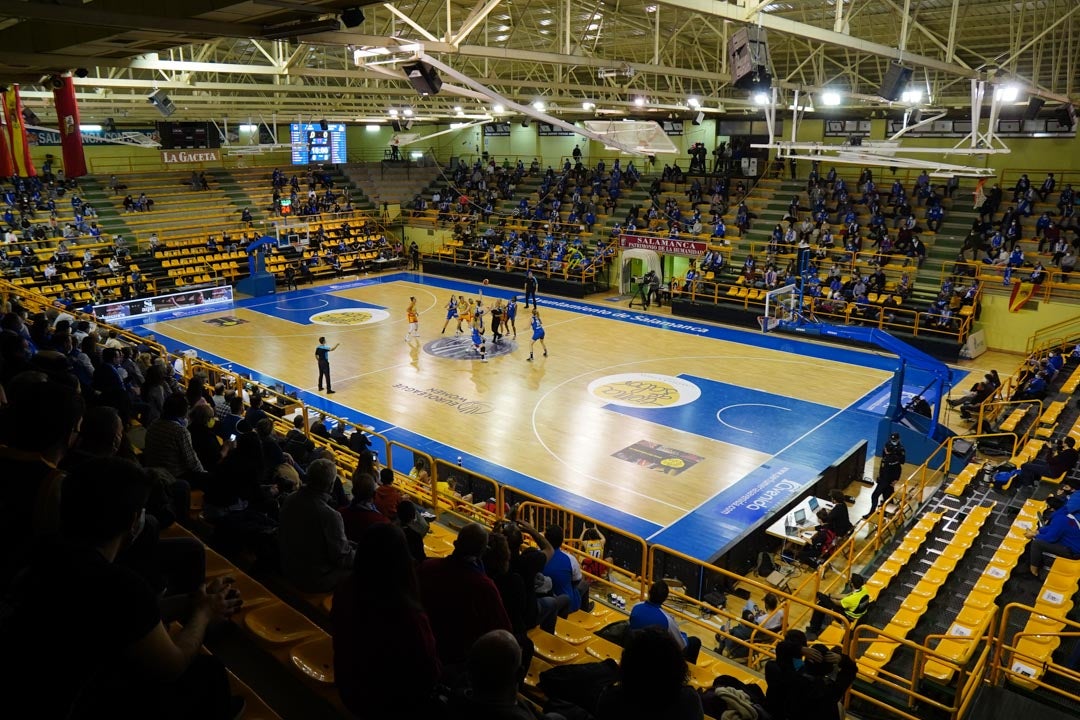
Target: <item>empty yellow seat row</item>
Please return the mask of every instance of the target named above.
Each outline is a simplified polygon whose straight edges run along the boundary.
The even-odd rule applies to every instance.
[[[1039,424],[1050,425],[1056,424],[1061,413],[1065,408],[1066,404],[1065,401],[1056,401],[1050,403],[1043,412],[1039,419]]]
[[[955,497],[961,496],[975,477],[980,473],[982,467],[980,463],[973,462],[967,464],[961,471],[945,489],[945,494]]]
[[[1029,408],[1025,405],[1014,409],[1004,421],[1000,424],[999,431],[1008,433],[1015,432],[1017,428],[1027,414]]]

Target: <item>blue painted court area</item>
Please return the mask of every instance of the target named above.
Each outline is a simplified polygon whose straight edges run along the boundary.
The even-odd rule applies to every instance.
[[[245,308],[273,317],[304,325],[312,325],[311,316],[325,312],[357,308],[374,309],[386,309],[382,306],[358,301],[323,292],[299,297],[292,297],[286,294],[275,300],[261,299],[265,302],[249,305]]]
[[[611,404],[604,406],[609,410],[731,444],[766,453],[775,454],[835,414],[837,409],[806,401],[690,375],[678,375],[680,379],[689,381],[700,389],[702,395],[692,403],[672,408],[642,408]]]

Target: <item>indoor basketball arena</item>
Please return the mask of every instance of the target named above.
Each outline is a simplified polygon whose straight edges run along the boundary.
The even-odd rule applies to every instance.
[[[0,151],[4,236],[0,251],[0,505],[4,542],[0,635],[13,660],[2,684],[18,717],[273,718],[911,720],[1075,717],[1080,707],[1080,454],[1080,295],[1073,274],[1080,243],[1076,123],[1080,14],[1068,0],[756,3],[388,2],[258,0],[164,9],[97,0],[81,4],[8,3],[0,27]]]

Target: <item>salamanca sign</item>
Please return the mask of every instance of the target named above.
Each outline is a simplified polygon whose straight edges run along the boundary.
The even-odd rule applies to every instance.
[[[661,237],[620,234],[619,239],[619,246],[623,249],[640,249],[651,250],[661,254],[673,254],[689,256],[695,256],[703,254],[708,248],[707,242],[692,240],[685,240],[678,238]]]
[[[217,162],[221,160],[220,149],[201,149],[199,150],[161,150],[161,156],[163,164],[184,164],[210,162]]]

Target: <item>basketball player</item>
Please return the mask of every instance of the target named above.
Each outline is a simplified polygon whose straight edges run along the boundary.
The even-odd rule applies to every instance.
[[[484,321],[485,309],[483,305],[482,292],[481,297],[477,299],[474,308],[474,315],[475,321],[479,326],[481,334],[485,332],[485,326]]]
[[[505,324],[504,335],[507,330],[512,330],[513,336],[516,339],[516,326],[515,321],[517,309],[517,298],[515,294],[507,303],[504,314],[504,326]]]
[[[503,313],[502,300],[497,299],[491,311],[491,325],[493,333],[493,344],[500,344],[502,337]]]
[[[482,362],[487,362],[486,357],[486,343],[481,329],[479,320],[477,319],[472,326],[472,339],[474,350],[479,353]]]
[[[458,332],[460,332],[460,320],[458,317],[458,305],[457,298],[451,294],[449,301],[446,306],[447,312],[446,319],[441,334],[444,334],[451,320],[458,320]]]
[[[416,308],[416,298],[410,295],[409,302],[406,312],[408,325],[408,331],[404,338],[407,343],[410,339],[418,339],[418,314]]]
[[[531,362],[534,359],[533,350],[536,340],[540,342],[543,349],[543,355],[545,358],[548,354],[545,341],[545,332],[537,309],[534,307],[532,314],[532,318],[531,323],[533,331],[532,340],[530,346],[530,354],[527,360]]]
[[[321,393],[323,389],[323,380],[325,376],[327,394],[336,394],[331,388],[329,354],[340,346],[340,342],[333,347],[327,346],[325,337],[320,337],[315,353],[317,360],[319,374],[318,377],[318,389]]]
[[[460,314],[458,324],[458,334],[462,332],[461,326],[463,322],[466,327],[471,327],[473,323],[474,310],[472,298],[466,299],[463,295],[459,295],[459,306]]]

